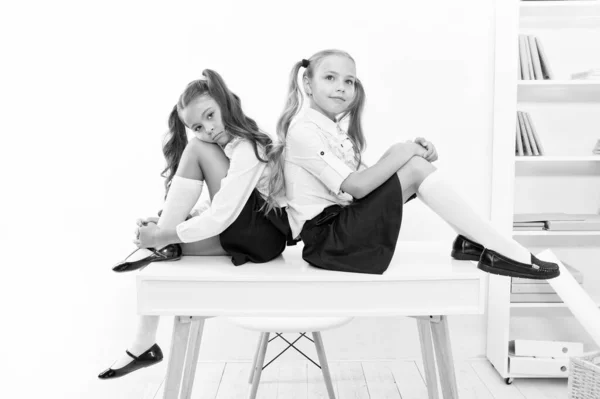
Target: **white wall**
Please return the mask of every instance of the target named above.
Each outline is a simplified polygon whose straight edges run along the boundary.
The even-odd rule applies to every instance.
[[[113,362],[134,336],[135,324],[135,274],[114,274],[109,268],[133,249],[131,241],[135,218],[153,214],[160,208],[163,194],[161,143],[170,109],[187,82],[199,77],[203,68],[217,69],[242,100],[245,110],[271,133],[283,104],[289,71],[294,62],[324,48],[343,48],[357,60],[357,73],[366,86],[368,100],[364,117],[368,144],[365,160],[372,164],[391,143],[424,136],[436,145],[441,159],[436,163],[479,212],[489,215],[493,73],[493,0],[405,2],[373,1],[305,1],[292,6],[279,2],[221,0],[209,2],[85,2],[24,4],[3,14],[2,36],[9,38],[6,51],[10,60],[2,76],[4,121],[8,142],[2,146],[6,193],[3,200],[6,247],[9,251],[3,295],[6,306],[2,341],[14,360],[2,366],[19,376],[35,375],[38,383],[30,387],[61,392],[63,397],[96,385],[96,374]],[[414,320],[358,319],[350,325],[324,335],[330,359],[416,358],[420,356]],[[250,359],[257,337],[212,319],[207,326],[200,360]],[[447,240],[449,253],[454,231],[416,200],[406,207],[400,240]],[[454,317],[450,319],[455,358],[484,356],[485,325],[483,317]],[[168,352],[171,318],[160,324],[159,343]],[[72,375],[68,383],[60,376],[67,367]],[[32,363],[31,353],[45,360]]]

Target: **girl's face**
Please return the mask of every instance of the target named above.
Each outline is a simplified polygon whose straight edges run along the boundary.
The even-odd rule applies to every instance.
[[[320,112],[331,119],[335,121],[335,117],[348,109],[354,98],[355,92],[356,71],[354,62],[345,56],[337,55],[330,55],[325,58],[319,63],[314,71],[311,79],[304,77],[304,86],[305,90],[310,95],[310,107]]]
[[[216,143],[223,147],[230,142],[233,137],[225,129],[222,121],[222,117],[220,108],[216,101],[211,97],[207,95],[201,95],[193,100],[183,109],[179,113],[180,117],[185,125],[192,130],[197,138],[205,142],[212,143]]]

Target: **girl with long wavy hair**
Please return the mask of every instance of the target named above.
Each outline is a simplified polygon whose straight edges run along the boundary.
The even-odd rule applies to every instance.
[[[169,134],[162,150],[168,163],[163,173],[167,194],[160,218],[139,219],[135,243],[139,248],[112,269],[117,272],[136,270],[152,262],[179,259],[182,255],[230,255],[235,266],[250,262],[259,263],[266,262],[280,255],[289,241],[290,231],[285,208],[285,194],[271,195],[268,188],[272,166],[271,158],[275,147],[270,137],[259,129],[256,122],[243,113],[239,97],[230,91],[219,74],[206,68],[203,72],[204,79],[192,81],[180,96],[169,117]],[[159,316],[140,316],[134,341],[120,359],[98,376],[102,379],[121,377],[138,369],[159,363],[163,357],[161,349],[155,342]],[[205,209],[192,210],[200,196],[205,181],[212,201]],[[188,142],[186,128],[196,136]]]

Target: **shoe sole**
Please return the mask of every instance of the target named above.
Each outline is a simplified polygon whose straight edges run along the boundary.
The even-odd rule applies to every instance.
[[[451,253],[452,258],[463,261],[479,261],[480,257],[480,255],[469,255],[458,251],[452,250]]]
[[[162,258],[150,261],[146,265],[138,267],[134,269],[127,269],[115,270],[115,268],[111,269],[115,272],[120,273],[142,270],[152,263],[156,262],[169,261],[176,261],[181,259],[183,255],[180,255],[180,256],[172,258],[164,259]]]
[[[163,361],[162,357],[161,359],[151,364],[145,365],[138,368],[129,372],[111,377],[105,378],[103,378],[97,377],[101,380],[110,380],[124,377],[135,372],[143,369],[149,367],[153,366]]]
[[[506,276],[511,277],[516,277],[529,279],[540,280],[547,280],[552,279],[560,275],[559,271],[557,274],[548,276],[534,275],[533,274],[521,273],[515,271],[511,271],[499,268],[495,268],[481,263],[478,263],[477,267],[481,270],[490,274]]]

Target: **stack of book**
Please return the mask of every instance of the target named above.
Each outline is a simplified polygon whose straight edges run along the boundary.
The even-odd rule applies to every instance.
[[[515,155],[520,156],[535,156],[544,155],[544,150],[542,144],[531,119],[530,115],[526,112],[517,111],[516,138]]]
[[[594,68],[596,69],[592,69],[585,71],[581,72],[572,74],[571,77],[572,79],[587,80],[600,80],[600,68]]]
[[[518,78],[522,80],[537,80],[554,79],[548,60],[541,43],[540,39],[533,35],[529,35],[519,34],[519,53],[518,74]]]
[[[543,230],[552,231],[600,231],[600,214],[578,214],[556,213],[536,213],[534,214],[517,214],[513,215],[513,231],[539,231]]]
[[[600,140],[598,140],[593,151],[594,154],[599,154],[600,156]]]
[[[511,280],[511,303],[562,303],[562,300],[546,280],[536,280],[512,277]],[[561,261],[566,268],[580,285],[583,285],[583,276],[581,272],[563,261]]]

